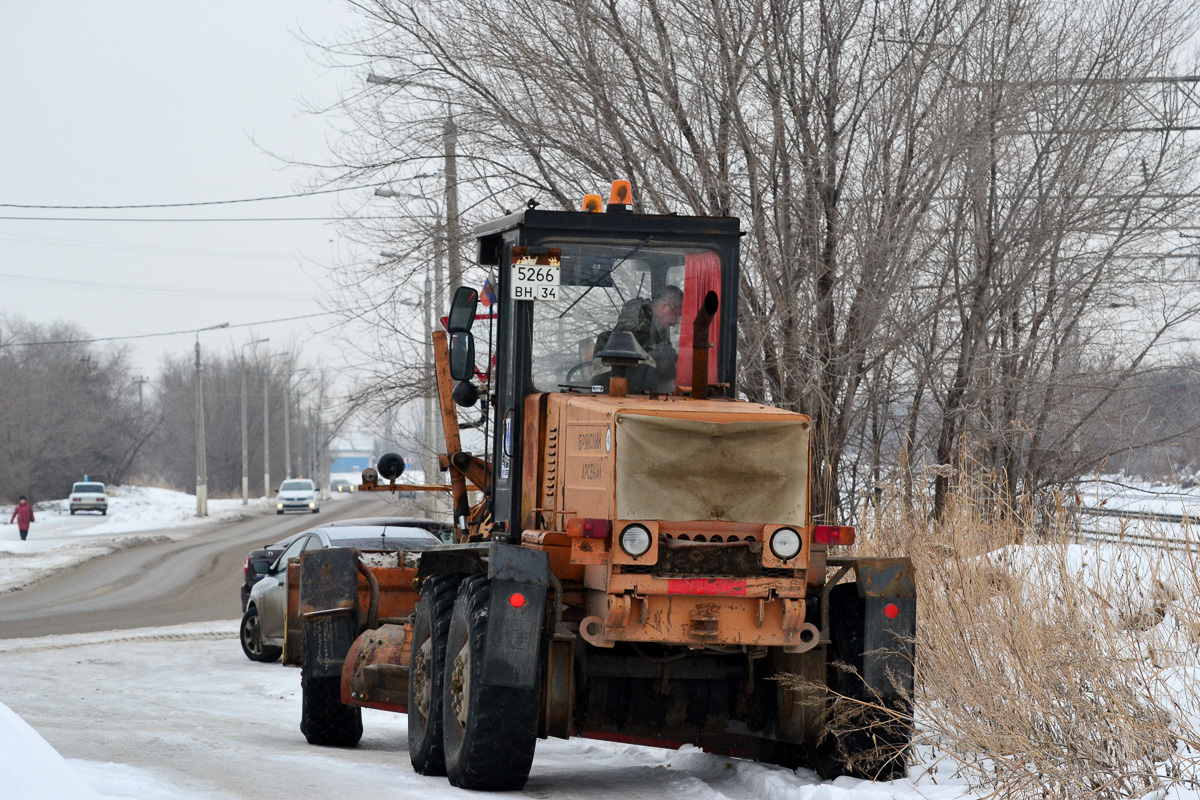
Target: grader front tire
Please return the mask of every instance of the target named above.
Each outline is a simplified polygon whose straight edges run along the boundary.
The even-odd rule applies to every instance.
[[[480,679],[479,668],[483,662],[489,613],[490,582],[483,576],[472,576],[460,585],[447,636],[443,701],[445,752],[447,774],[451,785],[468,790],[501,791],[519,790],[526,784],[532,764],[536,741],[539,701],[538,690],[485,685]]]

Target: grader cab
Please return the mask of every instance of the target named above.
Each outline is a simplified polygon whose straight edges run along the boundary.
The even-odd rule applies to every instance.
[[[349,550],[308,551],[300,566],[298,613],[302,639],[303,731],[312,744],[351,746],[359,741],[362,706],[408,712],[409,754],[415,770],[472,790],[509,790],[525,785],[538,738],[578,736],[668,746],[691,745],[794,767],[807,762],[825,776],[893,777],[904,774],[910,737],[915,591],[909,560],[840,557],[829,548],[854,543],[854,528],[813,521],[810,508],[810,420],[801,414],[737,399],[735,381],[740,232],[737,218],[633,214],[628,184],[617,182],[606,213],[593,195],[578,213],[527,208],[478,228],[479,258],[498,290],[485,319],[477,321],[478,292],[460,288],[434,342],[456,541],[422,553],[412,583],[396,579],[389,564]],[[456,404],[475,405],[481,399],[485,454],[462,448]],[[422,489],[399,483],[404,461],[392,459],[364,475],[364,490]],[[384,608],[414,609],[408,616],[379,616]]]

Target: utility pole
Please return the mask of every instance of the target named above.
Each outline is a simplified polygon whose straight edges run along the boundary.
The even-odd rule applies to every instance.
[[[132,382],[137,385],[138,389],[139,405],[139,419],[143,414],[143,385],[148,382],[150,378],[144,376],[133,377]]]
[[[202,373],[199,337],[199,332],[228,327],[229,323],[222,324],[196,330],[195,353],[196,403],[196,482],[197,516],[202,517],[207,516],[207,476],[205,442],[204,415]]]
[[[270,497],[271,485],[270,481],[269,448],[269,408],[268,393],[270,372],[266,371],[263,376],[263,447],[264,469],[264,495]]]
[[[423,427],[425,439],[424,480],[426,484],[432,483],[438,471],[437,457],[438,445],[436,438],[436,428],[433,393],[435,388],[433,377],[433,363],[432,342],[433,318],[432,280],[427,272],[424,281],[424,305],[423,309],[424,323],[424,383],[423,392],[424,416]]]
[[[457,130],[452,113],[448,107],[443,135],[445,168],[446,233],[446,243],[448,258],[448,273],[451,295],[462,285],[462,272],[459,248],[459,225],[456,154]],[[442,292],[439,287],[439,300]]]
[[[246,366],[244,356],[246,347],[261,343],[268,342],[269,337],[242,345],[240,356],[241,376],[241,434],[242,456],[242,478],[241,495],[243,505],[248,505],[248,429],[247,398],[248,394]]]
[[[204,416],[202,377],[200,347],[197,334],[195,349],[196,416],[196,485],[197,517],[207,517],[207,483]]]
[[[285,479],[289,479],[293,477],[292,470],[290,432],[290,417],[291,395],[290,375],[285,384],[284,431],[285,473]]]

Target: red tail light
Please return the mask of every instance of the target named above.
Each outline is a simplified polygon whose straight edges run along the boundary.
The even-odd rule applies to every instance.
[[[244,574],[249,574],[250,570],[250,563],[248,557],[244,563],[244,569],[243,567]]]
[[[836,545],[852,545],[855,541],[855,529],[851,526],[817,525],[813,527],[813,540],[819,544]]]

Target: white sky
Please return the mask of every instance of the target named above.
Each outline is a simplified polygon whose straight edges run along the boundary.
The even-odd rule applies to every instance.
[[[304,168],[286,169],[263,149],[308,161],[325,161],[333,128],[329,119],[305,114],[303,101],[330,102],[351,73],[326,71],[298,35],[328,40],[357,22],[344,3],[327,0],[262,0],[252,3],[218,0],[192,5],[134,0],[105,3],[66,0],[56,3],[0,2],[0,203],[90,205],[190,202],[286,194],[301,190],[310,175]],[[322,222],[177,223],[171,222],[48,222],[0,219],[0,312],[42,324],[60,320],[75,322],[96,338],[244,323],[316,313],[327,266],[341,245],[333,224]],[[330,217],[331,199],[319,197],[214,207],[125,211],[49,211],[0,208],[0,216],[236,217]],[[329,367],[339,339],[353,334],[327,330],[334,317],[202,333],[201,346],[223,349],[269,335],[268,352],[296,340]],[[163,354],[189,354],[196,338],[192,334],[130,342],[135,370],[154,377]]]

